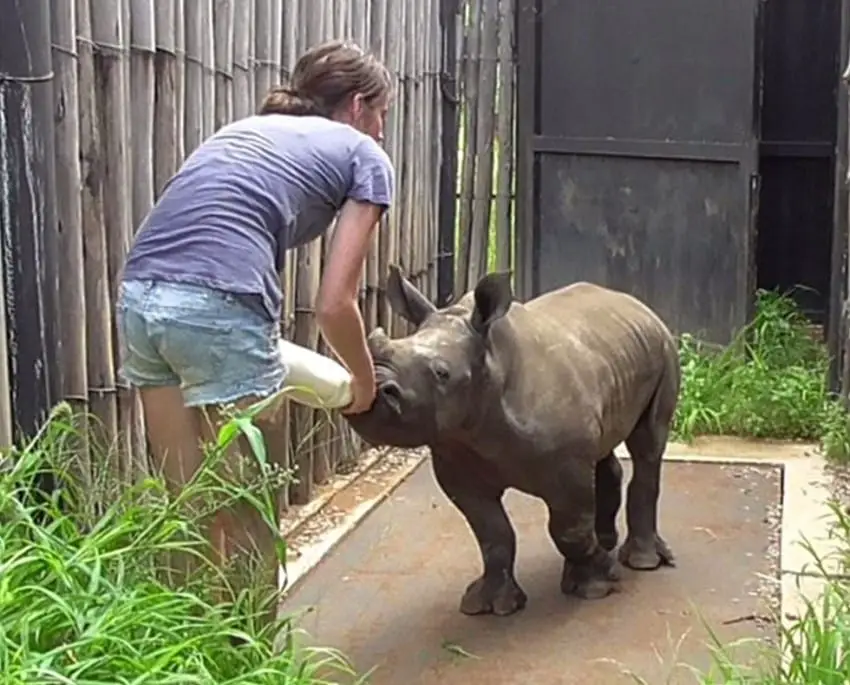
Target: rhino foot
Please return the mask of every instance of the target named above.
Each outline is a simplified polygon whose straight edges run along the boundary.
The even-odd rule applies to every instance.
[[[494,614],[498,616],[508,616],[524,608],[527,602],[527,596],[512,577],[494,579],[483,576],[469,585],[461,601],[460,611],[467,615]]]
[[[646,541],[629,536],[619,550],[619,560],[626,566],[635,570],[654,570],[663,565],[675,567],[675,558],[669,546],[657,533],[653,539]]]
[[[598,553],[588,563],[580,564],[571,564],[565,561],[561,584],[561,589],[564,594],[573,594],[583,599],[602,599],[611,594],[619,591],[620,566],[614,556],[600,548]]]
[[[616,549],[618,542],[618,535],[616,531],[612,533],[609,532],[597,533],[597,538],[600,545],[606,551],[610,552]]]

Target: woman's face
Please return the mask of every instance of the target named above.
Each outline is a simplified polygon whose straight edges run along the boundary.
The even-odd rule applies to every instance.
[[[384,141],[384,129],[386,117],[389,107],[389,98],[379,98],[368,102],[361,94],[357,94],[352,100],[351,107],[351,125],[380,143]]]

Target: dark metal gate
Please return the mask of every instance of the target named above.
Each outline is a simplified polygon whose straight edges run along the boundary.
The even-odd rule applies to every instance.
[[[758,269],[757,286],[784,291],[802,285],[794,294],[799,305],[814,323],[825,324],[828,316],[831,281],[830,263],[835,207],[835,175],[838,121],[838,99],[843,0],[822,0],[807,3],[796,0],[770,0],[764,3],[763,103],[761,112],[760,175],[761,179],[756,260]]]
[[[527,297],[578,280],[589,280],[631,292],[649,302],[677,332],[689,331],[723,343],[751,312],[754,283],[754,220],[758,195],[759,29],[759,0],[603,0],[518,0],[518,96],[517,253],[521,297]]]

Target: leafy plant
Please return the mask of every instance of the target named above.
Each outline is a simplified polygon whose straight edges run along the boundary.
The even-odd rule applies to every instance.
[[[808,322],[789,295],[763,290],[758,293],[756,314],[752,322],[742,330],[728,347],[720,349],[707,345],[690,335],[681,336],[680,351],[683,379],[673,436],[687,442],[701,434],[720,434],[761,438],[820,441],[829,455],[835,458],[845,458],[850,452],[848,416],[840,400],[829,392],[828,382],[829,358],[826,347],[812,336]]]
[[[209,561],[209,547],[200,527],[204,517],[222,505],[243,498],[258,508],[276,536],[279,561],[285,561],[285,543],[279,536],[270,491],[284,476],[270,467],[251,419],[261,407],[235,414],[220,432],[218,442],[208,450],[204,466],[180,494],[171,495],[160,478],[149,477],[92,505],[92,487],[81,479],[73,448],[78,439],[69,407],[61,405],[34,439],[4,456],[0,476],[0,670],[4,683],[69,683],[200,684],[225,683],[301,685],[328,682],[322,678],[351,671],[341,655],[331,650],[298,648],[297,631],[290,617],[262,621],[277,599],[254,588],[235,590],[225,570]],[[225,448],[242,433],[253,446],[261,477],[248,485],[231,483],[220,467]],[[198,562],[198,571],[185,577],[182,583],[167,582],[162,560],[165,553],[190,555]],[[50,495],[38,496],[36,488],[44,472],[52,474],[62,487]]]

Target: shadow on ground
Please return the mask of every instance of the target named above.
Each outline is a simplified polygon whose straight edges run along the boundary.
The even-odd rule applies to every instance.
[[[676,661],[707,669],[711,659],[703,619],[725,642],[744,637],[768,638],[772,631],[757,619],[778,606],[778,587],[759,575],[776,576],[778,557],[777,507],[780,495],[780,472],[775,467],[666,463],[661,508],[661,531],[677,555],[678,567],[646,573],[626,571],[620,593],[589,603],[559,593],[561,561],[546,532],[546,511],[541,501],[512,492],[505,499],[518,536],[517,578],[530,598],[526,610],[511,617],[466,617],[457,611],[462,591],[480,572],[479,551],[463,519],[437,488],[427,461],[295,589],[282,608],[288,613],[310,610],[299,623],[315,643],[343,650],[361,673],[376,667],[369,682],[378,685],[452,685],[464,683],[573,685],[635,682],[624,671],[633,672],[651,684],[695,682],[693,675]]]

